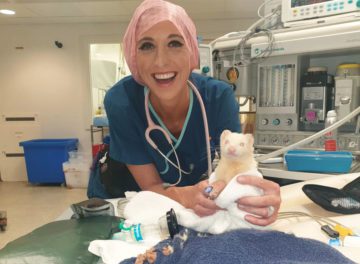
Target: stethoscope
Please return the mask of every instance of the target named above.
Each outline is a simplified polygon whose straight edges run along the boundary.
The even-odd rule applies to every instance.
[[[182,178],[182,173],[186,174],[190,174],[190,172],[187,172],[181,169],[179,160],[171,139],[169,134],[160,126],[155,124],[151,118],[149,110],[149,96],[150,92],[147,92],[145,96],[145,110],[148,126],[145,132],[145,137],[148,143],[168,162],[173,166],[178,169],[179,173],[179,177],[177,181],[173,184],[167,183],[162,184],[166,187],[175,186],[181,182]],[[207,150],[208,172],[208,176],[210,177],[212,170],[211,162],[210,143],[208,124],[204,103],[198,90],[192,82],[188,80],[187,82],[188,84],[195,94],[199,102],[201,109],[205,131],[205,137]],[[171,146],[174,153],[176,159],[177,165],[170,160],[158,147],[150,137],[150,132],[154,130],[160,130],[165,137],[168,142]]]

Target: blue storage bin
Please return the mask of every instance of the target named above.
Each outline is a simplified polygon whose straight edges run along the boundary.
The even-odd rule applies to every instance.
[[[301,150],[290,150],[285,155],[285,160],[289,171],[317,172],[322,173],[347,173],[350,171],[352,162],[352,152],[330,151],[323,151]]]
[[[74,138],[67,139],[37,139],[21,142],[18,144],[24,148],[25,160],[29,183],[65,183],[65,178],[62,166],[64,162],[68,161],[69,157],[68,151],[69,152],[77,149],[78,139]]]

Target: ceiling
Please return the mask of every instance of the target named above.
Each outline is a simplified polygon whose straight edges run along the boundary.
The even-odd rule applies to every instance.
[[[0,0],[0,9],[11,9],[17,12],[12,16],[8,16],[0,14],[0,24],[17,24],[40,23],[79,23],[128,22],[134,10],[142,0]],[[264,0],[170,0],[180,5],[186,9],[188,13],[194,21],[207,20],[238,19],[255,19],[257,16],[257,9]]]

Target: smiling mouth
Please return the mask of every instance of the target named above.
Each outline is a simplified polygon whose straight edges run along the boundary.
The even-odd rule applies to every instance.
[[[171,72],[167,73],[161,73],[153,74],[154,79],[158,82],[162,83],[166,83],[170,82],[175,79],[175,78],[177,74],[174,72]]]

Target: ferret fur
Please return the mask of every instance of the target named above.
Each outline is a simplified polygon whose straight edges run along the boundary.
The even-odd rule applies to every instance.
[[[216,180],[222,180],[227,183],[235,176],[241,173],[257,168],[257,162],[255,161],[253,153],[254,151],[253,145],[254,141],[252,134],[245,134],[232,132],[228,130],[224,130],[221,135],[220,140],[220,150],[221,156],[217,167],[215,170],[215,174]]]

